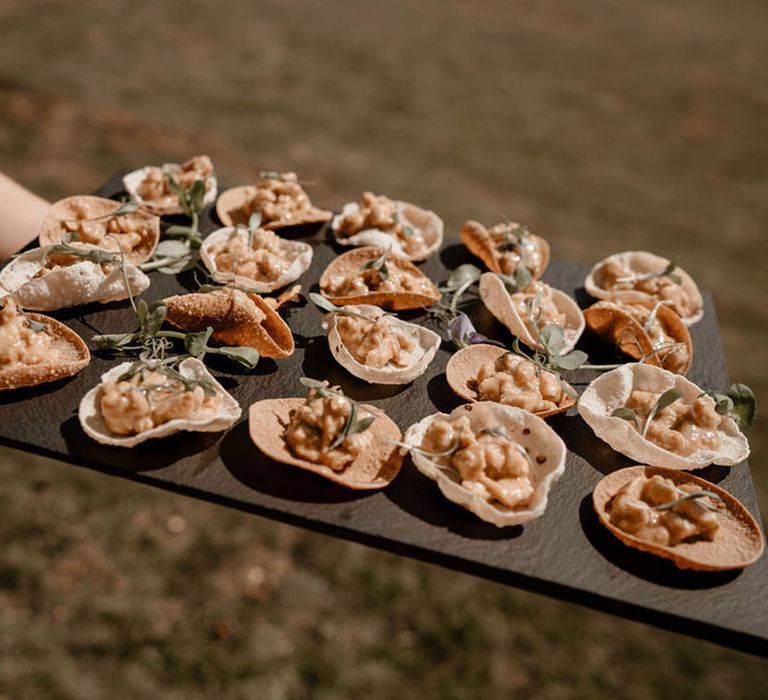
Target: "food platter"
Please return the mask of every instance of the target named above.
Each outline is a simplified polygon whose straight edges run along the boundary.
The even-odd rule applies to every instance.
[[[527,525],[498,529],[442,498],[432,482],[406,460],[398,477],[382,491],[350,491],[313,474],[267,460],[256,452],[248,434],[247,407],[259,400],[303,395],[300,376],[321,377],[341,386],[347,396],[384,410],[403,430],[430,414],[449,413],[462,402],[450,389],[443,374],[451,352],[444,344],[424,375],[407,385],[371,385],[353,378],[333,361],[317,309],[310,304],[286,310],[286,317],[295,337],[296,353],[283,361],[264,359],[249,373],[218,357],[209,363],[217,380],[246,409],[243,418],[226,433],[183,433],[123,451],[93,442],[81,431],[76,412],[81,398],[116,361],[94,352],[91,364],[74,377],[49,384],[0,394],[0,443],[14,447],[357,542],[762,655],[768,655],[768,557],[739,572],[682,572],[669,562],[624,547],[601,526],[592,508],[592,490],[605,474],[632,463],[600,442],[574,410],[547,419],[568,447],[564,474],[551,490],[548,508],[541,518]],[[704,318],[690,329],[696,351],[688,377],[700,386],[724,388],[728,385],[712,298],[704,293]],[[119,333],[131,326],[132,311],[127,301],[62,310],[51,314],[89,341],[94,334]],[[755,493],[747,463],[730,468],[709,467],[696,473],[738,497],[759,520]],[[321,272],[345,248],[330,244],[327,229],[315,227],[305,239],[314,249],[313,267],[299,279],[305,291],[316,290]],[[542,279],[585,303],[582,285],[589,268],[553,258]],[[441,282],[456,265],[473,261],[456,236],[448,235],[440,253],[419,266],[432,279]],[[148,301],[192,291],[197,287],[190,273],[172,276],[151,272],[152,285],[142,296]],[[472,312],[479,331],[505,338],[503,328],[482,307]],[[95,194],[115,198],[123,191],[118,175]],[[206,235],[220,226],[210,207],[202,217],[201,231]],[[409,321],[429,323],[421,310],[400,314]],[[583,371],[573,383],[579,388],[597,375]],[[594,354],[586,338],[579,345]]]

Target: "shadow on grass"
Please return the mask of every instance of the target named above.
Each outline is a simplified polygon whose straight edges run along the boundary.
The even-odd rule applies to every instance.
[[[722,571],[714,572],[681,570],[671,561],[625,545],[601,525],[594,511],[591,493],[581,501],[579,512],[581,527],[587,538],[600,555],[619,568],[645,581],[672,588],[690,590],[699,590],[719,587],[734,581],[742,571]]]
[[[222,441],[220,447],[220,456],[225,467],[235,479],[248,488],[260,493],[284,500],[299,503],[317,504],[328,503],[341,503],[359,500],[376,493],[376,491],[354,491],[297,467],[280,463],[263,454],[251,441],[248,430],[248,421],[244,420],[231,429]]]

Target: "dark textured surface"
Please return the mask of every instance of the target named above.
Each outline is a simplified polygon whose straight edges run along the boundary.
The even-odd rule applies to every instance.
[[[370,493],[351,492],[313,475],[266,460],[250,445],[245,418],[226,434],[182,434],[127,450],[99,445],[83,435],[75,414],[80,398],[115,361],[95,356],[90,366],[70,380],[0,395],[0,443],[208,500],[488,578],[763,655],[768,655],[768,561],[766,557],[742,572],[710,573],[681,572],[668,562],[624,547],[599,525],[591,507],[590,493],[603,474],[630,463],[598,440],[576,414],[549,419],[569,447],[567,471],[552,490],[546,515],[525,527],[497,529],[445,500],[431,481],[419,474],[407,460],[399,477],[385,491]],[[373,387],[354,379],[332,361],[320,324],[320,313],[311,305],[290,310],[289,322],[296,336],[297,352],[285,361],[264,360],[254,372],[245,374],[226,362],[211,363],[221,382],[246,409],[256,399],[304,394],[298,378],[303,375],[326,378],[352,396],[379,405],[404,429],[427,414],[450,410],[460,402],[448,389],[443,373],[449,352],[441,350],[425,375],[406,387]],[[705,318],[692,329],[696,357],[688,377],[705,388],[725,388],[728,384],[711,297],[705,295]],[[88,340],[94,334],[132,329],[132,315],[128,302],[53,313]],[[747,464],[730,469],[713,467],[698,472],[736,495],[757,516],[756,498]],[[544,279],[586,303],[580,288],[586,269],[554,260]],[[437,281],[445,279],[445,268],[469,261],[455,239],[449,239],[443,253],[422,266]],[[196,286],[189,275],[178,280],[154,272],[146,300],[161,298]],[[320,234],[316,240],[314,266],[300,281],[309,290],[335,253]],[[506,337],[481,308],[471,311],[480,330]],[[594,360],[610,361],[601,347],[585,345]],[[121,188],[117,177],[99,193],[113,197]],[[570,378],[577,386],[591,377],[584,373]],[[205,232],[217,226],[206,216]]]

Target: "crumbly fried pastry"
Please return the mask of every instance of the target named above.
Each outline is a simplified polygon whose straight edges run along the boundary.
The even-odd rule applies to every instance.
[[[338,256],[324,271],[319,282],[321,294],[334,304],[341,306],[352,304],[369,304],[393,310],[415,309],[432,305],[440,299],[440,293],[432,281],[411,262],[393,254],[387,250],[375,247],[360,247]]]
[[[490,401],[524,409],[542,418],[566,411],[576,404],[576,391],[554,373],[538,366],[532,361],[497,346],[485,344],[476,344],[461,349],[451,357],[446,368],[446,379],[454,392],[467,401]]]
[[[189,189],[197,180],[204,181],[205,191],[202,205],[207,206],[216,201],[217,191],[217,182],[211,160],[206,154],[193,157],[181,164],[167,163],[161,166],[146,166],[128,174],[123,179],[124,187],[134,201],[142,207],[160,216],[179,214],[184,213],[178,198],[169,185],[170,176],[184,189]]]
[[[328,331],[328,342],[334,358],[354,376],[374,384],[407,384],[425,372],[441,343],[441,337],[434,332],[419,325],[406,322],[382,311],[379,307],[361,304],[344,307],[341,312],[328,314],[323,324]]]
[[[424,260],[437,251],[442,244],[444,226],[442,220],[433,212],[399,200],[393,200],[385,196],[365,191],[359,203],[353,202],[344,205],[342,212],[333,219],[331,228],[336,242],[342,245],[353,246],[374,246],[390,250],[395,254],[412,261]]]
[[[698,287],[689,274],[666,259],[646,251],[629,251],[612,255],[597,263],[586,278],[584,286],[587,292],[594,297],[600,299],[630,302],[655,300],[667,302],[670,308],[681,317],[684,323],[689,326],[699,321],[703,315],[703,299]]]
[[[296,174],[292,172],[285,173],[263,173],[256,184],[236,187],[224,191],[218,199],[216,209],[220,221],[226,226],[245,225],[256,211],[259,215],[261,227],[272,230],[329,221],[333,213],[313,206],[308,195],[299,182]]]
[[[539,279],[548,266],[550,258],[550,247],[546,240],[529,232],[519,224],[512,222],[499,223],[488,229],[478,222],[471,220],[464,223],[460,237],[471,253],[480,258],[490,271],[512,276],[520,265],[528,269],[534,279]]]
[[[188,358],[179,363],[178,370],[173,370],[166,364],[146,362],[122,363],[102,375],[101,382],[84,396],[79,407],[79,420],[85,434],[103,444],[129,448],[151,439],[165,437],[180,431],[213,432],[224,430],[234,424],[241,415],[240,406],[211,375],[200,360]]]
[[[679,568],[698,570],[723,570],[740,569],[756,561],[764,551],[764,539],[758,524],[743,504],[717,485],[685,472],[647,466],[634,466],[610,473],[599,482],[593,493],[593,506],[602,524],[626,545],[672,560]]]
[[[92,245],[111,252],[122,252],[126,261],[136,266],[152,258],[160,236],[160,224],[158,216],[140,210],[114,216],[109,215],[121,207],[120,203],[113,200],[87,195],[78,195],[59,200],[52,205],[41,227],[39,238],[40,246],[47,246],[60,243],[65,236],[82,243]]]
[[[90,362],[90,353],[84,341],[71,329],[55,319],[40,314],[21,312],[11,297],[0,300],[0,390],[12,389],[54,381],[76,374]]]
[[[433,414],[406,430],[405,443],[410,446],[413,462],[422,473],[436,481],[442,493],[450,500],[475,513],[478,517],[499,527],[524,524],[542,515],[546,507],[550,487],[564,472],[566,452],[565,444],[542,419],[521,409],[490,402],[479,402],[458,407],[450,414]]]

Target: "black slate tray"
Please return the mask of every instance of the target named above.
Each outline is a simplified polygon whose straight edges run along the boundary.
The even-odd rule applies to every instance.
[[[433,482],[422,476],[407,460],[398,478],[382,492],[350,492],[317,476],[267,460],[250,444],[245,418],[225,434],[182,434],[127,450],[99,445],[82,434],[76,415],[78,402],[115,361],[97,356],[78,376],[52,384],[0,394],[0,444],[52,457],[70,463],[210,501],[615,614],[768,657],[768,557],[741,572],[701,573],[680,571],[667,561],[624,547],[599,525],[591,507],[591,491],[603,475],[630,462],[596,439],[584,422],[574,413],[549,419],[570,449],[565,474],[553,488],[545,516],[524,527],[497,529],[444,499]],[[425,415],[454,408],[459,402],[446,385],[443,372],[450,348],[443,347],[425,375],[406,387],[371,387],[345,373],[331,358],[320,324],[321,313],[311,305],[290,310],[288,321],[296,336],[297,352],[285,361],[265,360],[250,374],[223,360],[213,363],[218,378],[246,410],[251,403],[262,398],[304,395],[298,378],[304,375],[339,383],[348,395],[380,406],[404,429]],[[705,318],[691,329],[696,354],[689,378],[705,388],[724,389],[729,385],[711,295],[705,294]],[[134,327],[128,302],[66,310],[53,313],[88,341],[93,334],[121,332]],[[756,497],[747,463],[731,468],[708,467],[699,473],[739,497],[759,520]],[[555,259],[543,279],[588,304],[581,285],[587,269]],[[456,240],[449,238],[443,251],[422,266],[437,281],[445,279],[446,269],[471,260]],[[143,295],[148,301],[197,288],[190,274],[175,278],[152,272],[152,287]],[[312,269],[300,280],[307,291],[336,253],[321,230],[308,239],[316,250]],[[472,313],[480,330],[508,338],[481,307]],[[115,198],[123,189],[117,175],[96,193]],[[204,233],[219,227],[210,211],[203,218]],[[605,349],[582,345],[596,361]],[[422,313],[411,313],[412,321],[426,318]]]

